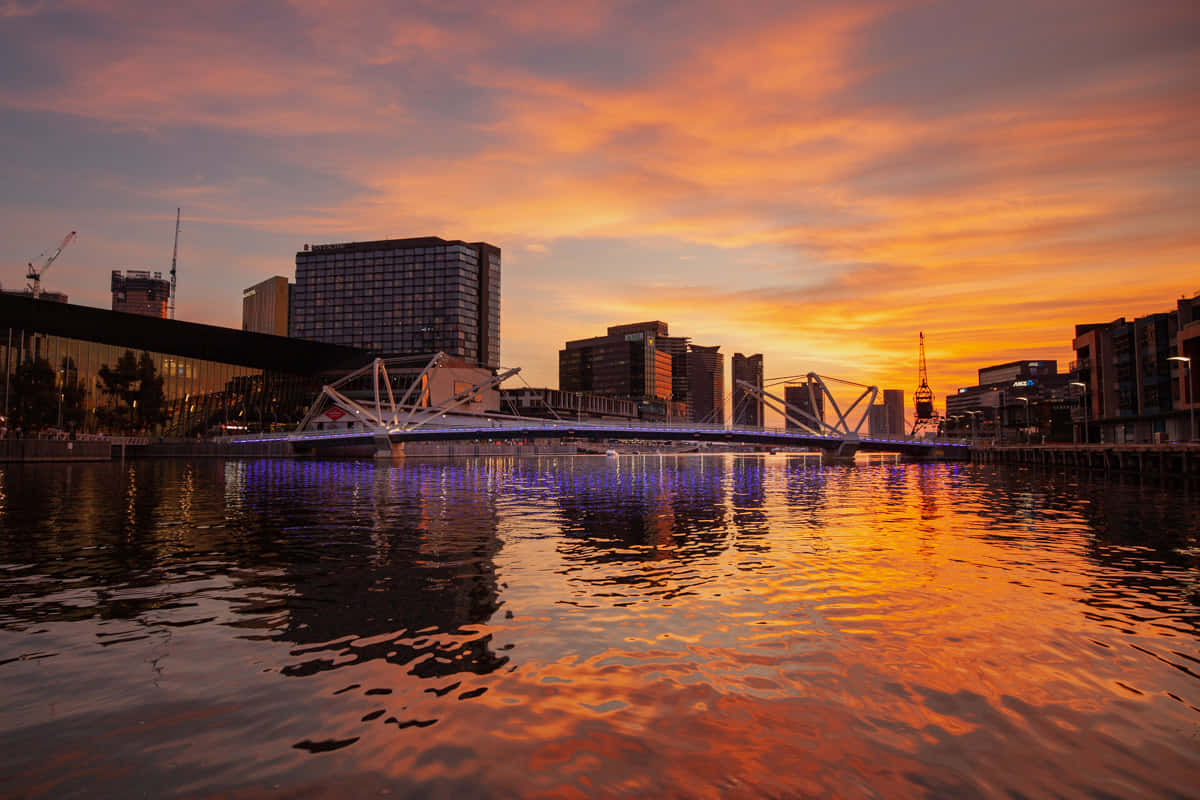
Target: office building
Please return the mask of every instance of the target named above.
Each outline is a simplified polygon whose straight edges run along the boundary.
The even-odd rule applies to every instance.
[[[762,427],[764,418],[764,404],[761,396],[757,396],[746,390],[740,383],[747,383],[762,390],[764,380],[763,357],[760,353],[748,356],[736,352],[732,359],[732,421],[735,426]]]
[[[124,274],[119,270],[113,270],[111,278],[112,310],[114,311],[167,319],[170,296],[170,282],[162,278],[162,273],[139,270],[127,270]]]
[[[639,414],[645,418],[671,420],[692,420],[717,424],[724,423],[724,362],[718,346],[693,345],[689,337],[670,336],[668,323],[656,320],[609,327],[605,336],[569,341],[559,353],[559,387],[563,391],[630,400],[638,404]]]
[[[867,434],[872,437],[885,438],[888,436],[888,419],[887,408],[882,404],[873,404],[868,408],[867,427]]]
[[[405,239],[313,245],[296,254],[296,277],[290,333],[295,337],[369,350],[389,357],[442,351],[492,369],[500,366],[500,305],[501,249],[489,244],[425,237]]]
[[[686,360],[686,371],[688,390],[688,416],[695,422],[709,424],[724,425],[725,420],[724,405],[724,356],[719,351],[721,346],[704,346],[689,344]]]
[[[869,435],[877,437],[900,437],[905,435],[904,398],[903,390],[886,389],[882,391],[883,402],[872,406],[868,416],[868,429]]]
[[[0,368],[4,373],[0,414],[29,432],[48,426],[91,432],[141,432],[188,437],[228,430],[262,430],[294,427],[325,383],[370,361],[370,354],[360,350],[206,325],[60,303],[43,303],[28,297],[0,294]],[[125,391],[117,392],[111,374],[121,371],[120,362],[148,359],[155,387],[148,387],[139,363],[132,400]]]
[[[518,416],[568,420],[629,420],[638,418],[638,404],[632,401],[573,391],[565,391],[546,388],[524,387],[500,390],[500,413]]]
[[[824,394],[818,384],[814,381],[809,381],[804,384],[796,385],[788,385],[784,387],[784,399],[787,405],[815,418],[811,419],[807,416],[792,414],[796,419],[785,419],[785,427],[790,430],[797,429],[802,429],[800,423],[818,432],[824,433],[816,421],[824,422],[825,417],[824,400]]]
[[[1195,394],[1200,387],[1195,368],[1200,362],[1200,294],[1179,299],[1174,310],[1155,313],[1129,321],[1123,317],[1107,323],[1076,325],[1073,346],[1076,356],[1070,371],[1071,388],[1077,399],[1073,416],[1077,440],[1123,442],[1183,441],[1190,438]]]
[[[905,435],[905,413],[904,394],[903,390],[893,389],[883,389],[883,404],[886,409],[888,435],[894,437]]]
[[[978,385],[958,388],[956,392],[946,397],[946,432],[951,435],[970,435],[1004,440],[1061,441],[1071,441],[1069,374],[1058,372],[1057,360],[1052,359],[1024,359],[978,369]]]
[[[243,290],[242,330],[281,336],[288,336],[293,287],[285,277],[275,276]]]
[[[660,320],[609,327],[605,336],[569,341],[559,353],[559,389],[565,392],[580,392],[630,400],[638,404],[640,415],[649,418],[667,418],[668,404],[673,396],[672,355],[656,347],[658,338],[668,336],[668,324]]]

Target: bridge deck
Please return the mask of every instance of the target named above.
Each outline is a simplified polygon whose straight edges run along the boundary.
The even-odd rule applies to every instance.
[[[603,441],[618,440],[687,441],[818,448],[824,450],[837,450],[845,444],[848,449],[895,452],[925,457],[939,451],[944,455],[968,458],[969,444],[960,441],[947,441],[821,436],[797,430],[756,428],[726,428],[722,426],[654,424],[650,423],[597,423],[562,421],[534,421],[519,423],[505,420],[503,424],[472,426],[425,426],[413,429],[315,431],[254,437],[236,437],[232,443],[258,442],[276,438],[314,447],[378,442],[385,435],[393,443],[416,441],[508,440],[542,438],[570,438]]]

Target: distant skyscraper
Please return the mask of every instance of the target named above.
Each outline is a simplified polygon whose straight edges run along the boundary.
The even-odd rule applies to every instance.
[[[762,399],[751,394],[738,384],[743,381],[762,390],[764,378],[762,354],[746,356],[741,353],[734,353],[732,360],[732,389],[733,423],[739,426],[763,426],[764,406]]]
[[[904,435],[905,431],[904,398],[904,390],[888,389],[883,389],[883,404],[886,410],[887,428],[888,434],[894,436]]]
[[[242,330],[284,336],[288,337],[292,286],[285,277],[277,276],[261,282],[243,291],[243,309]]]
[[[719,346],[702,346],[691,344],[686,355],[686,370],[689,393],[688,406],[692,421],[723,425],[725,421],[724,404],[724,357],[719,351]]]
[[[493,245],[429,237],[317,245],[297,253],[291,334],[296,337],[363,348],[386,356],[446,352],[494,369],[500,365],[500,300],[501,250]]]
[[[162,273],[139,270],[127,270],[124,274],[119,270],[113,270],[111,280],[112,310],[154,317],[167,318],[170,295],[170,282],[162,278]]]
[[[868,410],[868,435],[875,437],[885,437],[889,435],[888,426],[889,426],[888,415],[888,410],[884,404],[872,404]]]
[[[824,422],[824,395],[819,386],[814,384],[813,391],[810,396],[809,385],[807,383],[800,385],[789,385],[784,387],[784,400],[788,405],[802,410]],[[790,429],[798,429],[799,425],[791,420],[785,420],[785,428]],[[813,421],[803,417],[797,418],[812,428],[819,428]],[[815,406],[812,404],[815,395]]]

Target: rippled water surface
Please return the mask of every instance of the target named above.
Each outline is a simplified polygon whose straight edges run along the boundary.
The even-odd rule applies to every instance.
[[[953,465],[815,467],[785,456],[649,457],[438,462],[136,461],[109,464],[0,466],[0,795],[23,797],[743,797],[1200,797],[1200,495],[1194,486]]]

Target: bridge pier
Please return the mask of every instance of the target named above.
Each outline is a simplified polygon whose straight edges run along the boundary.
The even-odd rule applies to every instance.
[[[375,452],[373,456],[377,459],[403,458],[405,455],[405,447],[403,442],[392,442],[386,432],[375,434],[374,439]]]

